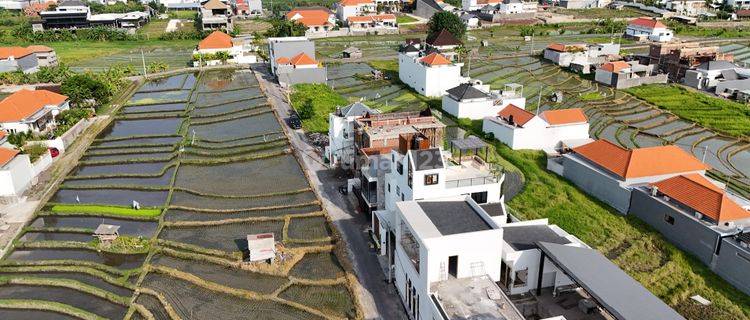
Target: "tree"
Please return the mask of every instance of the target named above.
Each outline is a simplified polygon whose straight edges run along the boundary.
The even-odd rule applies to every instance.
[[[427,25],[428,27],[428,34],[427,39],[430,40],[437,36],[441,31],[445,29],[458,39],[462,39],[466,32],[466,26],[457,15],[449,12],[438,12],[431,17]]]
[[[78,74],[70,77],[63,81],[61,85],[61,92],[69,97],[72,104],[79,106],[92,99],[95,103],[102,104],[108,102],[111,95],[111,91],[106,84],[99,80],[88,74]]]
[[[267,36],[270,37],[285,37],[304,36],[307,29],[305,26],[298,22],[284,19],[276,19],[272,21],[272,27],[268,29]]]
[[[315,112],[315,111],[312,100],[311,99],[307,99],[306,101],[302,103],[302,104],[297,110],[298,115],[301,120],[306,120],[312,118]]]
[[[222,63],[226,63],[226,61],[230,59],[230,56],[228,52],[226,51],[219,51],[214,54],[214,56],[216,60],[220,60]]]
[[[165,71],[168,69],[168,65],[165,63],[161,61],[154,61],[149,63],[147,67],[148,73],[156,73]]]

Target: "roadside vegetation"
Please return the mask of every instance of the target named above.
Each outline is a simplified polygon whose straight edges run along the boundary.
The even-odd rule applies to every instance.
[[[736,137],[750,137],[750,109],[744,104],[720,98],[712,97],[705,93],[700,92],[677,85],[652,84],[630,88],[625,91],[639,98],[675,114],[680,117],[697,123],[705,127]]]
[[[290,97],[291,104],[300,116],[304,130],[308,132],[315,132],[326,133],[328,130],[328,114],[335,111],[336,107],[343,107],[347,105],[348,101],[335,92],[328,86],[324,84],[298,84],[293,87],[293,91]]]

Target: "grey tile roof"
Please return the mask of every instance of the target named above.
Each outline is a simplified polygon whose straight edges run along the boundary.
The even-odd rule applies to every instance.
[[[342,117],[357,116],[361,116],[367,113],[373,114],[380,113],[375,110],[370,109],[368,106],[360,102],[356,102],[345,107],[340,109],[340,114]]]
[[[516,250],[527,250],[537,248],[537,242],[544,242],[560,244],[568,244],[570,241],[554,232],[548,225],[525,225],[517,226],[507,225],[503,227],[503,240]]]
[[[429,148],[431,149],[417,150],[412,150],[412,155],[415,166],[416,171],[429,170],[436,169],[444,167],[441,154],[440,149],[436,148]]]
[[[413,45],[412,44],[408,44],[410,45],[405,46],[400,49],[400,52],[408,53],[411,52],[419,52],[420,50]]]
[[[480,207],[486,211],[490,216],[494,217],[506,215],[503,205],[500,201],[495,203],[491,203],[481,204]]]
[[[720,60],[717,60],[713,61],[708,61],[700,64],[697,68],[697,69],[708,70],[716,70],[731,69],[739,67],[734,64],[734,63],[727,61]]]
[[[680,315],[615,265],[599,252],[592,249],[550,243],[540,242],[539,247],[544,253],[574,281],[583,288],[604,308],[617,319],[660,320],[684,320],[685,318]]]
[[[483,219],[479,215],[467,201],[420,201],[418,203],[426,215],[442,235],[449,235],[488,230],[493,228]]]
[[[69,6],[88,6],[87,4],[82,1],[76,0],[66,0],[64,1],[63,1],[58,4],[58,7]]]
[[[457,46],[463,43],[459,40],[451,33],[445,29],[443,29],[433,38],[426,41],[429,44],[435,46]]]
[[[482,91],[467,83],[463,83],[453,88],[447,90],[447,93],[456,98],[460,101],[466,99],[475,99],[490,98],[489,94]]]

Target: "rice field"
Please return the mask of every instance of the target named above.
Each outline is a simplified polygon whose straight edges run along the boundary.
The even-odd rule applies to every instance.
[[[12,251],[0,263],[0,319],[64,319],[80,317],[118,319],[331,319],[356,318],[360,316],[341,257],[336,255],[338,243],[321,207],[291,149],[277,118],[270,109],[253,72],[245,70],[181,74],[143,84],[118,111],[109,127],[102,131],[45,206],[25,228]],[[243,261],[248,257],[247,234],[274,233],[277,253],[275,263]],[[101,224],[119,225],[119,238],[110,245],[100,244],[91,234]],[[3,299],[19,299],[34,305],[34,310],[15,309]],[[134,202],[158,215],[141,215],[130,207]]]

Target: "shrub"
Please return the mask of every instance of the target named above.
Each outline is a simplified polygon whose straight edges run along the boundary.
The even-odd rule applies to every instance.
[[[48,149],[46,145],[39,143],[35,143],[27,145],[23,148],[23,153],[28,154],[31,162],[34,163],[46,153],[48,152]]]
[[[56,117],[57,126],[54,131],[54,135],[57,137],[61,136],[82,119],[87,118],[92,115],[90,109],[76,108],[63,111]]]

